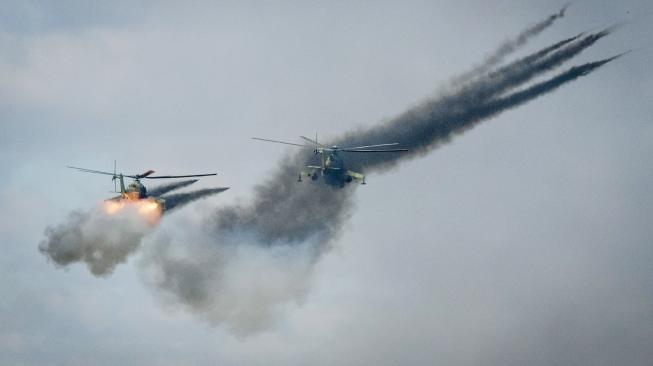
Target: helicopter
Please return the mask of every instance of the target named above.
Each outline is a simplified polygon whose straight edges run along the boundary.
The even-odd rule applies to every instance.
[[[153,176],[154,170],[148,170],[140,174],[125,174],[116,172],[116,163],[114,160],[114,173],[71,166],[66,167],[82,172],[97,174],[110,175],[114,184],[114,193],[119,193],[120,195],[105,200],[105,209],[107,213],[112,214],[123,208],[127,204],[131,203],[137,205],[140,213],[146,213],[150,211],[156,212],[159,216],[166,208],[166,196],[161,196],[169,192],[195,183],[197,179],[177,182],[172,184],[164,185],[155,188],[149,194],[147,189],[141,182],[142,179],[163,179],[192,178],[210,176],[214,176],[218,173],[195,174],[189,175],[167,175]],[[214,188],[202,191],[201,195],[215,194],[229,188]],[[130,178],[134,180],[125,187],[125,178]],[[118,181],[120,185],[119,192],[117,185]]]
[[[299,173],[297,182],[302,182],[302,176],[308,177],[313,181],[317,181],[321,175],[326,183],[342,188],[346,183],[350,183],[355,180],[365,185],[366,183],[364,174],[347,169],[343,159],[340,155],[339,152],[356,153],[384,153],[405,152],[409,149],[369,149],[381,147],[395,146],[400,143],[388,143],[351,147],[339,147],[335,145],[328,147],[318,142],[316,133],[315,140],[304,136],[299,137],[311,145],[294,143],[276,140],[254,137],[251,139],[262,141],[283,144],[305,148],[312,148],[314,154],[320,156],[320,165],[310,165],[306,166],[307,170]]]

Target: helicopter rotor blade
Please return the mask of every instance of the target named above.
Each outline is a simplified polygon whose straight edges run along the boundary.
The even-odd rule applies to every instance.
[[[150,179],[165,179],[182,178],[197,177],[214,176],[218,174],[216,173],[207,173],[205,174],[185,175],[177,175],[157,176],[142,176],[139,178]]]
[[[154,173],[155,171],[150,169],[145,172],[141,174],[136,175],[140,178],[138,179],[143,178],[144,178]]]
[[[268,142],[278,143],[283,144],[301,147],[310,147],[305,145],[281,141],[276,140],[259,138],[255,137],[252,137],[252,139],[257,140]]]
[[[325,146],[317,141],[317,134],[316,136],[316,140],[314,140],[304,136],[301,136],[299,137],[308,142],[309,142],[314,145],[319,147],[324,148]]]
[[[400,144],[395,142],[396,143],[390,143],[378,144],[362,146],[352,147],[347,147],[341,149],[345,150],[362,149],[375,147],[390,146],[394,146]]]
[[[376,150],[378,149],[370,150],[372,149],[359,150],[353,149],[355,150],[345,149],[337,149],[340,151],[350,152],[361,153],[377,153],[398,152],[405,152],[409,150],[407,149],[392,149]]]
[[[106,175],[115,176],[115,174],[113,173],[100,171],[83,168],[75,167],[71,166],[67,166],[67,168],[69,168],[77,170],[81,172],[91,173],[98,174],[102,174]]]
[[[178,178],[195,177],[214,176],[218,174],[216,173],[197,174],[191,175],[178,175],[156,176],[149,175],[155,172],[150,170],[142,174],[132,175],[122,174],[122,176],[134,179],[163,179]],[[82,168],[70,166],[67,166],[68,168],[75,169],[82,172],[98,174],[109,175],[116,179],[119,175],[113,173]]]

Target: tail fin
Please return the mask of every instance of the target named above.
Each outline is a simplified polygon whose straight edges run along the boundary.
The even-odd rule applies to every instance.
[[[127,193],[125,188],[123,175],[122,172],[119,176],[121,191],[120,193],[123,194]]]
[[[114,166],[113,179],[112,179],[114,182],[114,192],[117,192],[117,188],[115,178],[116,180],[116,160],[114,160]]]
[[[114,182],[114,191],[115,193],[121,193],[122,196],[125,192],[126,192],[123,175],[122,173],[118,174],[117,175],[116,168],[116,160],[114,160],[114,170],[112,179]],[[120,182],[120,185],[121,191],[119,192],[117,190],[116,182],[117,178]]]
[[[326,160],[324,151],[322,151],[322,153],[320,154],[321,166],[321,170],[323,174],[326,169]],[[318,135],[316,131],[315,138],[316,150],[316,152],[320,145],[318,141]]]

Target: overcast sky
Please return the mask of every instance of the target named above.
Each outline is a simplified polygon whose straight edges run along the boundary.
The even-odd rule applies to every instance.
[[[565,2],[453,0],[397,2],[170,2],[2,1],[0,15],[0,241],[0,365],[29,365],[197,365],[369,365],[471,365],[650,365],[653,358],[653,87],[653,3],[645,0],[574,2],[565,17],[517,53],[521,55],[570,36],[624,22],[624,26],[570,63],[575,64],[604,58],[632,49],[630,54],[546,96],[491,119],[426,156],[405,163],[390,172],[368,175],[368,185],[356,189],[354,213],[342,236],[309,274],[310,287],[302,299],[282,304],[266,329],[246,336],[234,334],[226,324],[212,325],[161,297],[146,281],[139,253],[106,278],[95,278],[81,263],[58,269],[37,250],[46,227],[62,222],[72,210],[90,208],[114,189],[109,179],[66,170],[66,164],[111,171],[114,158],[124,173],[153,169],[162,174],[219,171],[219,176],[201,181],[198,186],[230,186],[232,190],[172,213],[142,245],[152,247],[159,231],[173,231],[219,206],[251,200],[254,185],[264,182],[289,149],[248,140],[255,135],[294,141],[299,134],[335,137],[356,127],[373,125],[398,114],[445,87],[449,79],[477,65],[504,40],[561,8]],[[267,277],[254,269],[248,280]]]

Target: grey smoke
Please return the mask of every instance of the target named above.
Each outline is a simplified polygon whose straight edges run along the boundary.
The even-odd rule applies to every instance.
[[[214,188],[202,189],[189,192],[177,193],[167,195],[159,196],[165,200],[165,211],[170,211],[174,209],[178,209],[187,204],[206,197],[226,191],[229,188],[224,187],[220,188]]]
[[[300,246],[279,244],[270,246],[261,246],[259,238],[253,237],[246,232],[238,233],[234,232],[222,235],[218,244],[213,236],[215,232],[200,223],[177,222],[176,225],[185,225],[187,229],[162,228],[155,237],[146,238],[141,264],[146,283],[151,284],[163,301],[173,309],[181,307],[186,310],[199,315],[210,324],[215,326],[225,324],[234,335],[243,337],[271,326],[290,300],[301,303],[308,291],[315,262],[319,257],[321,243],[315,240],[305,242]]]
[[[75,211],[69,214],[66,220],[58,225],[45,228],[45,238],[39,245],[39,251],[58,267],[65,267],[71,264],[79,262],[85,263],[92,274],[96,276],[106,276],[111,274],[117,265],[126,262],[130,255],[134,254],[138,249],[144,236],[151,232],[153,228],[133,207],[127,206],[116,214],[108,215],[99,206],[89,211]],[[223,192],[229,188],[212,188],[159,196],[158,195],[188,186],[198,181],[196,180],[185,180],[156,186],[149,190],[150,195],[165,199],[165,207],[164,214],[198,200]]]
[[[309,182],[298,184],[296,178],[298,171],[312,160],[302,151],[284,159],[268,181],[256,187],[252,201],[246,204],[218,208],[200,222],[186,223],[183,229],[159,233],[150,240],[143,262],[148,281],[170,303],[181,306],[213,324],[225,324],[237,334],[244,335],[264,329],[273,321],[273,316],[288,303],[302,300],[309,286],[313,264],[327,251],[342,232],[352,212],[355,186],[350,185],[343,189]],[[585,36],[581,35],[567,39],[478,77],[424,102],[388,121],[368,128],[352,131],[331,142],[340,146],[393,142],[410,149],[409,154],[349,154],[344,158],[351,167],[365,172],[384,171],[395,166],[402,161],[426,154],[476,125],[508,109],[517,107],[594,71],[615,58],[574,67],[539,83],[528,85],[531,81],[556,69],[609,33],[604,31]],[[491,58],[477,70],[490,69],[495,65],[495,58]],[[503,55],[515,49],[509,47],[494,53]]]
[[[386,170],[396,166],[400,160],[425,154],[449,140],[456,135],[466,131],[476,123],[493,116],[497,113],[497,103],[503,100],[500,95],[524,86],[536,77],[545,74],[573,58],[602,38],[609,34],[609,29],[579,38],[573,37],[571,42],[563,41],[511,63],[489,74],[484,78],[473,81],[449,94],[422,103],[384,124],[367,129],[350,132],[333,143],[342,146],[361,144],[370,141],[393,141],[410,148],[410,152],[403,154],[350,154],[347,161],[352,168],[365,171]],[[502,103],[500,111],[516,107],[552,90],[548,89],[528,94],[527,98],[511,99],[512,104]],[[572,80],[559,79],[559,86]]]
[[[148,189],[148,195],[156,197],[167,193],[193,184],[197,182],[197,179],[192,179],[190,180],[176,181],[159,185]]]
[[[536,36],[549,27],[558,19],[564,17],[566,11],[569,5],[568,3],[558,12],[549,16],[545,19],[527,28],[512,39],[506,41],[501,45],[497,49],[475,68],[457,77],[453,78],[451,84],[455,86],[467,82],[472,79],[481,76],[503,61],[508,56],[514,52],[520,47],[524,45],[532,38]]]
[[[505,97],[493,100],[485,105],[486,114],[489,116],[499,113],[509,108],[513,108],[540,95],[551,92],[561,86],[580,77],[585,76],[593,72],[600,67],[624,55],[625,53],[605,59],[584,64],[579,66],[575,66],[566,71],[561,73],[550,79],[533,85],[522,91],[516,92]]]
[[[241,337],[267,329],[289,302],[301,302],[309,289],[314,264],[340,234],[351,213],[353,185],[342,189],[319,184],[300,184],[296,182],[297,169],[305,162],[305,155],[295,155],[285,159],[268,183],[257,186],[254,201],[249,205],[224,207],[213,212],[199,222],[185,222],[178,224],[184,229],[159,231],[147,239],[141,264],[147,281],[164,300],[174,308],[181,307],[201,317],[212,325],[224,324],[236,335]]]
[[[129,256],[137,249],[143,236],[147,234],[151,229],[147,222],[134,210],[128,208],[115,215],[106,215],[99,206],[90,211],[75,211],[70,214],[65,222],[53,227],[46,228],[45,233],[46,239],[39,244],[39,251],[43,254],[57,266],[64,267],[77,262],[84,262],[91,273],[97,276],[103,276],[111,274],[117,265],[126,261]]]

